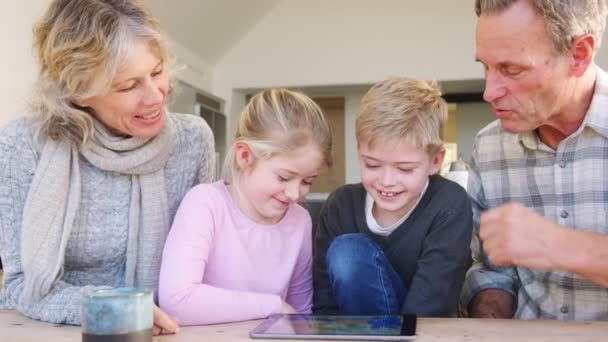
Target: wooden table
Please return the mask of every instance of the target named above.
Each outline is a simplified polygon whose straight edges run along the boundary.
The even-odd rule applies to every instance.
[[[521,342],[525,341],[536,342],[573,342],[582,341],[589,342],[600,341],[604,342],[608,341],[608,322],[575,322],[541,321],[493,320],[420,318],[418,322],[418,326],[416,342]],[[80,327],[49,324],[29,319],[14,311],[6,311],[0,310],[0,342],[36,342],[43,341],[72,342],[81,342],[81,337]],[[153,342],[252,342],[248,336],[249,331],[259,323],[258,320],[238,323],[193,327],[182,327],[178,335],[155,337]]]

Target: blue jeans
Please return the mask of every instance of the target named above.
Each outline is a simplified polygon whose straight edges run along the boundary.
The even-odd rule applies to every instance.
[[[383,315],[400,314],[400,309],[407,292],[403,282],[382,251],[366,234],[357,233],[340,235],[331,242],[326,257],[326,262],[329,279],[337,305],[341,314],[348,315]]]

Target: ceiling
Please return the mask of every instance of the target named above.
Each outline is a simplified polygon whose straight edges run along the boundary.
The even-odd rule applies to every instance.
[[[173,0],[148,0],[153,12],[159,19],[165,30],[169,34],[170,38],[199,56],[209,65],[213,65],[236,44],[271,10],[282,0]]]

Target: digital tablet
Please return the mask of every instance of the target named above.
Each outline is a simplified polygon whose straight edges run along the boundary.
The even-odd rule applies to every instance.
[[[415,338],[416,316],[412,315],[386,316],[358,316],[287,314],[272,315],[251,331],[250,337],[262,339],[308,339],[331,340],[353,340],[376,341],[398,341],[411,340]]]

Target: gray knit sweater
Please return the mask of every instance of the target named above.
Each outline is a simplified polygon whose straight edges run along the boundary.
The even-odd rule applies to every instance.
[[[131,189],[131,176],[101,170],[93,166],[83,157],[79,161],[82,183],[81,203],[66,249],[64,272],[49,295],[35,305],[25,305],[20,300],[24,280],[21,269],[20,248],[22,212],[40,155],[32,143],[32,131],[27,118],[21,118],[0,129],[0,255],[4,269],[4,283],[0,295],[0,308],[13,308],[32,318],[55,323],[80,324],[80,297],[82,288],[107,287],[122,287],[125,283],[125,269]],[[199,183],[210,182],[213,171],[213,156],[214,146],[211,130],[200,117],[184,114],[169,114],[175,124],[175,132],[169,157],[165,169],[167,193],[171,220],[174,216],[181,199],[190,188]]]

